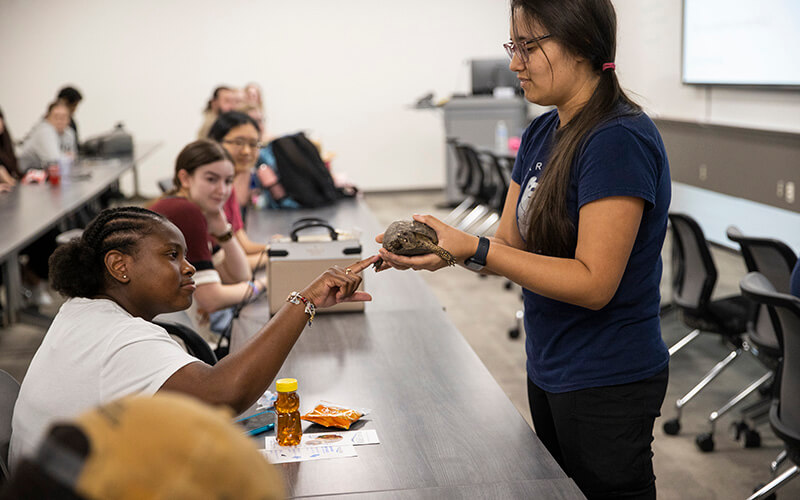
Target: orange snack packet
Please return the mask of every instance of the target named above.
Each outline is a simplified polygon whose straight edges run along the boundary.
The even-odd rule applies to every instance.
[[[322,425],[328,427],[335,427],[345,429],[349,429],[349,427],[366,413],[361,411],[336,405],[326,402],[320,402],[313,410],[301,416],[301,419]]]

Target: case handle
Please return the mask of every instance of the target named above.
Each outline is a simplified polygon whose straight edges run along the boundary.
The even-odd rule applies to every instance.
[[[290,235],[292,242],[298,242],[298,233],[303,230],[314,227],[322,227],[327,229],[332,240],[338,240],[338,234],[334,228],[326,221],[322,219],[311,217],[297,220],[293,223]]]

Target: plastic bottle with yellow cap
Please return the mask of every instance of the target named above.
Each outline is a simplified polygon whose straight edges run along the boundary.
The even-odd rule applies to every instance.
[[[302,433],[299,408],[299,397],[296,391],[298,386],[297,380],[292,378],[284,378],[276,381],[276,387],[278,394],[274,407],[277,415],[277,425],[276,438],[279,445],[284,446],[294,446],[300,444]]]

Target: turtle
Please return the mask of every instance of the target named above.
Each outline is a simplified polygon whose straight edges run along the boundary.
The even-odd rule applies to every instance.
[[[444,260],[450,266],[455,265],[456,260],[452,254],[443,248],[437,245],[438,239],[436,232],[429,226],[421,222],[400,220],[391,223],[384,233],[383,242],[383,248],[397,255],[412,256],[434,253]],[[375,264],[375,269],[379,268],[383,262],[380,258]]]

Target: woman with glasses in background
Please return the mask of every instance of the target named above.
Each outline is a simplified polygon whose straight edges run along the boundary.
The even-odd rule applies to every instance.
[[[523,134],[499,228],[493,238],[476,237],[455,229],[430,216],[414,216],[437,231],[440,244],[468,269],[503,276],[524,287],[524,300],[529,403],[535,429],[541,441],[588,498],[656,498],[651,446],[654,421],[659,414],[667,386],[669,354],[660,336],[660,306],[661,250],[667,227],[667,214],[670,201],[670,176],[666,152],[656,126],[622,90],[615,74],[616,16],[610,0],[511,0],[511,41],[505,45],[527,101],[556,108],[536,118]],[[436,255],[402,257],[380,250],[387,267],[435,270],[447,265]]]
[[[250,197],[252,176],[260,148],[260,126],[254,119],[244,113],[236,111],[231,111],[220,115],[209,130],[209,138],[217,142],[229,153],[234,163],[233,193],[230,197],[236,202],[225,205],[229,218],[233,218],[233,214],[229,213],[235,206],[240,212],[240,218],[244,220]],[[235,237],[247,255],[251,268],[255,269],[257,265],[265,266],[265,260],[262,255],[266,248],[265,244],[253,242],[248,236],[243,227],[235,231]]]

